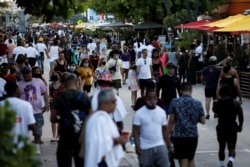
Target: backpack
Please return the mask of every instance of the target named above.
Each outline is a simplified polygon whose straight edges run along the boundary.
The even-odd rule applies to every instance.
[[[61,119],[61,124],[65,129],[66,131],[75,133],[76,134],[80,134],[82,126],[84,121],[87,116],[86,105],[85,106],[86,100],[87,99],[83,99],[84,93],[82,92],[78,92],[74,99],[70,99],[68,98],[62,93],[57,94],[59,95],[64,99],[64,103],[61,104],[63,105],[62,108],[64,109],[62,114],[63,116]]]

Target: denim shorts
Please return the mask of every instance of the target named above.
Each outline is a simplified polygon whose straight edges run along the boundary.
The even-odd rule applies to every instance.
[[[40,114],[34,114],[35,119],[36,121],[36,125],[34,130],[33,131],[33,136],[37,137],[41,137],[42,135],[42,127],[44,124],[44,118],[42,113],[38,113]]]

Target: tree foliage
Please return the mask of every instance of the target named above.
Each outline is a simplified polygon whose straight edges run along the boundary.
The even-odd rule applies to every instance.
[[[151,0],[142,1],[134,0],[93,0],[89,0],[91,7],[98,12],[107,13],[112,13],[121,20],[126,19],[130,19],[136,22],[140,21],[142,19],[147,20],[149,19],[161,23],[163,22],[163,18],[166,17],[165,22],[167,26],[171,25],[175,25],[178,23],[195,20],[198,15],[202,14],[206,11],[210,12],[211,11],[220,5],[228,1],[229,0],[169,0],[157,0],[159,1]]]
[[[0,3],[0,8],[7,8],[8,7],[8,3],[5,1],[1,2]]]
[[[136,0],[89,0],[90,4],[90,7],[97,11],[98,12],[108,14],[106,13],[111,13],[115,15],[116,17],[117,18],[121,20],[128,19],[131,21],[137,22],[141,20],[141,19],[148,20],[153,20],[158,22],[162,22],[162,17],[163,19],[166,14],[166,9],[165,11],[163,0],[157,0],[159,1],[151,0],[140,1]]]
[[[59,16],[60,16],[66,19],[67,18],[77,13],[80,13],[86,10],[88,6],[88,2],[84,0],[16,0],[16,2],[17,6],[23,8],[25,13],[30,14],[34,16],[42,17],[46,22],[50,22],[53,21],[54,17]]]
[[[168,1],[170,5],[170,8],[171,14],[167,16],[164,18],[164,22],[165,26],[170,27],[172,27],[178,25],[182,23],[190,22],[196,20],[198,16],[206,13],[206,12],[212,15],[212,11],[217,8],[221,5],[229,1],[229,0],[184,0],[186,1],[180,0],[165,0],[163,1]]]
[[[0,156],[0,161],[1,167],[40,167],[41,163],[38,157],[37,156],[33,146],[28,142],[28,138],[26,137],[18,136],[17,143],[14,143],[14,134],[11,133],[11,130],[14,124],[16,117],[15,112],[13,111],[9,108],[7,102],[2,108],[0,105],[0,128],[1,126],[0,135]],[[22,148],[18,147],[18,143],[22,143],[23,147]]]

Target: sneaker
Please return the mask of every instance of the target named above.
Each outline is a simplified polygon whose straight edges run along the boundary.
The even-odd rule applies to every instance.
[[[218,118],[218,116],[216,112],[214,115],[214,118]]]
[[[208,113],[205,118],[206,119],[210,119],[210,115]]]
[[[227,167],[233,167],[233,162],[231,161],[229,161],[227,165]]]
[[[40,155],[41,153],[40,148],[40,144],[35,144],[36,150],[37,150],[37,154]]]

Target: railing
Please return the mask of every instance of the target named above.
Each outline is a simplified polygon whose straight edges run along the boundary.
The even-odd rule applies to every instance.
[[[239,75],[240,73],[239,78],[240,76],[240,81],[241,93],[243,97],[247,97],[250,98],[250,72],[240,72]]]

